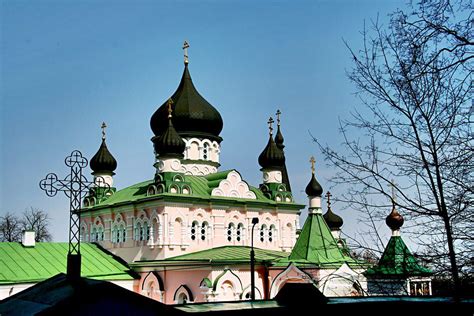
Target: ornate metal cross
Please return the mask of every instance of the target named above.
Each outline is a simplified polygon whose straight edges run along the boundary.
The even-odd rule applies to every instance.
[[[280,119],[281,111],[278,109],[276,113],[277,119],[277,125],[280,126]]]
[[[69,246],[67,268],[68,277],[80,277],[80,215],[81,203],[83,198],[95,187],[109,187],[102,177],[95,177],[94,181],[88,181],[86,177],[82,174],[82,170],[87,167],[88,161],[78,150],[74,150],[71,155],[65,158],[65,163],[70,169],[70,173],[61,181],[55,173],[50,173],[43,179],[39,183],[41,189],[45,191],[48,196],[52,197],[56,195],[58,191],[63,191],[70,200]]]
[[[315,172],[315,163],[316,161],[313,155],[310,159],[312,174],[316,173]]]
[[[331,203],[330,198],[332,195],[329,191],[326,193],[327,201],[328,209],[330,209]]]
[[[172,98],[168,99],[167,103],[168,111],[168,118],[171,118],[172,116],[172,104],[174,103],[172,99],[170,99]]]
[[[273,129],[272,125],[274,122],[273,118],[271,117],[270,117],[267,123],[268,123],[269,127],[270,136],[271,134],[272,136]]]
[[[188,54],[187,50],[190,46],[188,42],[186,41],[185,40],[183,44],[184,56],[184,63],[187,64],[189,63],[188,56]]]
[[[103,122],[101,126],[102,132],[102,140],[105,140],[106,138],[106,130],[107,126],[105,122]]]

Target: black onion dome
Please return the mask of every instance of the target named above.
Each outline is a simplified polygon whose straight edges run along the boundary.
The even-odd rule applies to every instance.
[[[258,161],[262,169],[273,168],[279,170],[284,166],[285,158],[282,150],[278,148],[272,136],[270,134],[269,140],[266,146],[260,155]]]
[[[90,161],[90,168],[93,170],[93,174],[100,173],[112,173],[114,176],[114,171],[117,167],[117,162],[108,149],[106,144],[105,139],[103,139],[100,147],[96,154],[92,158]]]
[[[284,143],[284,138],[280,130],[280,126],[277,127],[277,132],[275,136],[275,142],[277,146],[280,150],[283,150],[285,146]]]
[[[172,122],[175,129],[182,137],[195,137],[208,138],[219,142],[223,140],[219,135],[223,128],[223,121],[219,112],[207,101],[200,95],[194,86],[186,63],[185,68],[179,85],[176,91],[171,97],[174,103],[172,106],[173,114]],[[163,103],[152,116],[150,123],[153,133],[158,136],[162,134],[168,125],[168,115],[167,102]]]
[[[403,226],[404,220],[402,215],[398,213],[398,212],[394,206],[391,212],[386,218],[386,224],[393,230],[398,230]]]
[[[331,230],[338,229],[343,226],[343,219],[339,216],[336,214],[332,212],[331,208],[328,208],[328,210],[323,216],[328,226]]]
[[[316,179],[313,173],[312,176],[312,177],[305,190],[306,194],[309,196],[317,197],[322,195],[323,191],[323,189],[319,183]]]
[[[153,137],[152,140],[154,144],[155,152],[161,157],[170,157],[183,158],[183,153],[185,149],[185,143],[175,129],[172,123],[171,119],[168,119],[167,127],[161,135]]]

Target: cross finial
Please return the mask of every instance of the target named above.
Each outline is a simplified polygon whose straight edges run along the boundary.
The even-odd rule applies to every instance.
[[[395,182],[392,178],[390,185],[392,190],[392,203],[395,204],[396,200],[396,187]]]
[[[188,42],[185,40],[183,44],[183,47],[182,47],[184,51],[184,63],[187,64],[189,63],[188,57],[188,53],[187,50],[190,46]]]
[[[105,140],[106,138],[106,131],[105,131],[107,126],[105,122],[103,122],[101,126],[102,132],[102,140]]]
[[[312,174],[316,173],[315,172],[315,164],[316,160],[315,160],[314,156],[312,156],[309,161],[311,164],[311,166]]]
[[[326,194],[327,199],[328,209],[330,209],[331,204],[330,197],[333,195],[328,191]]]
[[[278,109],[276,113],[277,119],[277,125],[280,126],[280,119],[281,111]]]
[[[168,111],[168,118],[171,119],[172,115],[172,104],[174,103],[172,99],[170,99],[172,98],[168,99],[167,103]]]
[[[271,117],[270,117],[267,123],[268,123],[269,127],[269,131],[270,135],[272,135],[273,129],[272,125],[274,122],[273,118]]]

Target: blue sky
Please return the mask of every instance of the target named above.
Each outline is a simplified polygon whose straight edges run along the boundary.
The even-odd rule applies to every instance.
[[[310,132],[323,142],[337,146],[342,141],[338,131],[338,120],[349,116],[351,110],[360,106],[345,72],[351,65],[351,59],[343,38],[356,50],[362,43],[361,29],[373,19],[387,20],[387,15],[396,9],[407,7],[404,1],[357,0],[335,1],[205,1],[15,1],[3,0],[1,4],[0,96],[0,215],[8,212],[21,213],[30,206],[46,210],[51,215],[54,240],[66,240],[68,225],[68,199],[63,195],[49,199],[39,188],[38,182],[50,171],[64,178],[68,171],[63,159],[73,150],[78,149],[87,157],[91,158],[100,146],[102,120],[108,124],[107,135],[108,146],[118,162],[114,184],[120,189],[154,176],[152,137],[149,120],[154,111],[175,91],[183,70],[182,42],[186,39],[189,43],[190,73],[199,92],[220,111],[224,121],[221,161],[223,170],[236,168],[251,185],[259,185],[261,178],[257,158],[267,142],[267,119],[279,108],[282,112],[282,130],[285,137],[287,164],[295,197],[301,204],[308,202],[303,191],[310,177],[309,156],[316,156],[316,175],[325,189],[333,170],[324,164],[323,158],[310,136]],[[338,210],[336,203],[332,208],[345,219],[344,231],[351,234],[357,231],[357,214]],[[332,195],[337,195],[339,189],[333,188]]]

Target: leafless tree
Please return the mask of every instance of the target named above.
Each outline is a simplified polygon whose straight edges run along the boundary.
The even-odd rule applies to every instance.
[[[0,242],[8,242],[19,241],[21,238],[21,231],[20,222],[18,218],[14,215],[10,213],[6,213],[4,216],[0,216]]]
[[[45,211],[41,210],[32,207],[23,213],[23,217],[21,223],[22,230],[35,230],[35,241],[39,242],[44,241],[51,241],[52,237],[49,231],[49,224],[50,220],[49,216]]]
[[[386,27],[377,21],[372,22],[370,28],[363,31],[363,48],[358,51],[352,50],[347,44],[353,60],[353,67],[348,73],[349,79],[355,84],[356,92],[364,106],[355,110],[351,117],[340,124],[343,138],[343,154],[326,145],[319,144],[328,162],[339,170],[333,180],[333,184],[346,188],[342,201],[366,214],[368,210],[371,218],[382,219],[387,215],[393,202],[407,220],[404,229],[417,234],[414,239],[425,248],[426,258],[439,273],[449,272],[458,294],[460,286],[459,274],[470,260],[474,249],[473,225],[474,151],[472,89],[474,50],[473,29],[473,6],[470,1],[426,0],[413,5],[413,13],[395,11]],[[396,200],[392,198],[389,186],[393,178],[396,182]],[[358,139],[353,135],[363,135]]]

